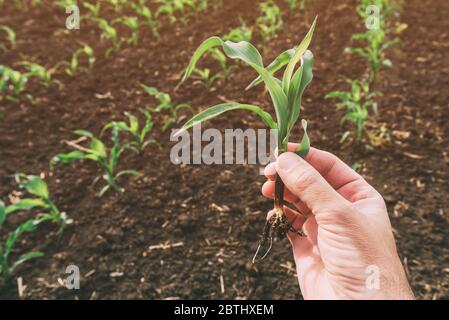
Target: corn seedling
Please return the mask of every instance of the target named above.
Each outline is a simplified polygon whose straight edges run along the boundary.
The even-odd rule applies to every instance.
[[[34,196],[34,198],[28,198],[19,200],[18,202],[10,206],[10,210],[30,210],[34,208],[45,211],[37,216],[37,219],[41,221],[51,221],[57,223],[61,232],[66,225],[71,223],[73,220],[68,219],[65,212],[60,212],[55,203],[51,200],[48,187],[44,180],[37,176],[21,174],[16,174],[15,179],[21,188],[27,191],[29,194]]]
[[[100,17],[101,3],[102,2],[98,1],[94,4],[87,2],[83,2],[83,6],[89,11],[88,16],[89,18],[94,19],[98,18]]]
[[[124,121],[114,121],[107,124],[102,130],[102,134],[107,130],[114,128],[116,128],[120,131],[128,132],[135,140],[129,143],[129,147],[138,153],[141,153],[148,145],[152,144],[160,146],[156,140],[152,139],[147,139],[147,135],[152,131],[154,123],[153,122],[151,113],[147,111],[141,111],[145,117],[145,125],[141,128],[137,117],[127,112],[125,114],[128,118],[128,123]]]
[[[74,142],[67,142],[68,145],[76,150],[69,153],[62,153],[55,156],[51,162],[51,169],[55,163],[69,164],[74,161],[81,160],[89,160],[95,162],[99,168],[103,170],[103,175],[94,180],[93,185],[95,185],[101,177],[108,183],[99,191],[98,196],[102,196],[111,188],[117,192],[120,192],[121,190],[117,182],[117,178],[126,175],[138,176],[142,174],[134,170],[124,170],[117,173],[116,170],[119,159],[123,152],[129,146],[125,144],[121,144],[119,137],[119,128],[115,127],[111,127],[111,136],[113,144],[112,148],[108,150],[103,142],[98,138],[94,136],[91,132],[84,130],[78,130],[74,131],[75,134],[81,137],[81,138]],[[90,140],[90,146],[86,147],[78,144],[86,140]]]
[[[191,111],[193,114],[193,110],[189,104],[183,103],[176,105],[172,102],[170,95],[166,93],[158,91],[156,88],[147,86],[144,84],[140,84],[146,93],[154,97],[158,100],[159,104],[154,108],[150,108],[151,113],[152,112],[160,113],[168,110],[169,114],[168,117],[165,118],[163,122],[163,129],[164,131],[170,126],[182,120],[182,118],[178,116],[179,112],[184,109]]]
[[[109,4],[113,7],[114,11],[118,12],[122,10],[125,5],[127,4],[128,0],[108,0]]]
[[[106,52],[106,56],[108,57],[112,51],[118,51],[120,48],[121,43],[120,42],[116,29],[106,20],[101,18],[97,18],[99,19],[96,19],[98,26],[102,32],[101,37],[110,40],[112,43],[113,47],[109,48]]]
[[[81,55],[85,55],[87,57],[88,61],[88,66],[90,70],[92,68],[94,64],[96,59],[94,55],[93,49],[87,44],[83,44],[83,47],[80,48],[73,53],[70,62],[63,61],[57,64],[53,69],[57,69],[61,66],[65,66],[65,73],[70,76],[73,76],[78,72],[79,68],[79,59]]]
[[[24,74],[18,71],[12,69],[6,66],[0,65],[0,95],[4,92],[6,93],[6,99],[14,101],[17,101],[19,97],[23,95],[25,90],[25,86],[28,81],[28,77]],[[28,98],[32,99],[32,97],[28,94]]]
[[[161,4],[155,14],[156,17],[159,17],[163,15],[167,16],[171,24],[175,23],[177,20],[175,13],[178,12],[180,13],[182,21],[187,22],[184,16],[186,9],[186,7],[195,8],[196,5],[195,0],[158,0],[155,2]]]
[[[19,256],[14,262],[10,261],[10,255],[17,240],[25,233],[35,230],[41,221],[35,219],[31,219],[19,225],[14,231],[9,234],[4,243],[0,244],[0,284],[2,284],[12,276],[17,267],[29,260],[43,256],[43,252],[28,252]],[[0,201],[0,232],[4,223],[9,215],[18,210],[15,209],[15,205],[5,206],[4,202]]]
[[[0,27],[0,31],[2,31],[5,33],[7,41],[9,42],[12,49],[14,49],[16,46],[16,34],[14,30],[12,28],[5,25],[1,25]],[[4,50],[5,51],[7,51],[7,47],[2,44],[0,44],[0,48]]]
[[[334,98],[339,100],[338,109],[345,109],[345,114],[342,119],[343,123],[347,121],[353,122],[356,126],[356,138],[359,142],[363,138],[365,131],[365,125],[366,121],[369,116],[369,110],[372,109],[377,115],[377,104],[373,99],[376,94],[371,92],[369,84],[364,80],[347,80],[351,87],[351,91],[336,91],[329,93],[324,97],[327,99]],[[350,132],[349,131],[344,133],[341,142],[342,142],[349,136]]]
[[[126,17],[114,19],[111,24],[113,25],[117,23],[119,23],[126,26],[127,27],[131,30],[131,34],[129,38],[124,40],[129,44],[134,45],[138,45],[139,33],[139,21],[137,17],[131,16],[126,16]]]
[[[312,80],[313,55],[311,51],[307,50],[312,38],[316,23],[316,18],[309,31],[303,40],[297,47],[281,53],[272,63],[265,67],[260,53],[250,42],[240,42],[224,41],[218,37],[212,37],[203,42],[195,52],[180,83],[185,81],[191,76],[196,64],[203,54],[212,48],[221,47],[228,58],[240,60],[252,67],[259,75],[247,88],[251,88],[263,82],[269,91],[274,106],[277,122],[273,119],[271,115],[258,106],[249,104],[243,104],[234,102],[215,105],[196,115],[185,123],[175,136],[197,124],[215,117],[232,110],[247,110],[256,113],[268,127],[278,131],[278,146],[279,154],[286,152],[289,138],[294,127],[299,119],[302,97],[306,88]],[[274,202],[274,206],[271,217],[266,223],[261,241],[253,260],[254,262],[260,249],[270,243],[269,247],[262,259],[266,256],[271,249],[271,245],[274,237],[283,238],[290,231],[302,234],[301,232],[293,229],[284,212],[284,185],[281,179],[277,175]],[[304,135],[296,152],[303,157],[307,154],[310,148],[310,143],[307,133],[307,123],[303,118],[301,122],[304,131]],[[282,80],[275,78],[273,73],[286,65]],[[296,68],[299,62],[300,66]]]
[[[51,72],[51,71],[40,65],[39,64],[27,61],[22,61],[17,64],[24,67],[28,70],[23,74],[27,77],[30,78],[34,77],[40,79],[45,85],[49,85],[52,79]]]
[[[368,44],[364,47],[352,48],[346,48],[345,52],[357,55],[369,62],[370,67],[369,76],[369,82],[374,83],[377,77],[378,72],[380,71],[382,67],[392,67],[392,62],[385,57],[384,51],[390,47],[398,43],[398,40],[389,41],[385,41],[385,31],[382,29],[373,30],[368,30],[364,33],[356,34],[351,37],[355,40],[364,40]]]
[[[150,9],[145,5],[145,0],[140,0],[140,1],[139,5],[133,2],[132,1],[131,6],[136,13],[144,19],[146,24],[150,27],[154,36],[159,37],[158,29],[159,27],[159,21],[155,20]]]
[[[252,40],[252,28],[247,27],[243,20],[242,25],[239,27],[230,30],[229,33],[224,36],[223,35],[223,40],[228,40],[234,42],[246,41],[249,42]]]
[[[271,1],[262,2],[259,6],[262,13],[263,14],[256,19],[256,24],[260,32],[263,41],[267,42],[274,37],[279,30],[283,27],[283,22],[280,9],[274,2],[270,0]]]

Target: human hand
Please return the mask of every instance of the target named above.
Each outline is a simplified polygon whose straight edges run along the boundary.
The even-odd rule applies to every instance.
[[[290,152],[281,154],[275,163],[269,164],[264,171],[268,179],[262,188],[263,195],[272,198],[274,194],[274,180],[277,171],[285,185],[284,199],[295,206],[299,212],[285,206],[285,212],[294,229],[303,231],[308,237],[302,237],[292,232],[288,235],[292,244],[300,288],[305,299],[410,299],[414,298],[398,255],[385,203],[380,194],[357,173],[331,153],[312,148],[305,160]],[[289,144],[289,151],[295,150],[297,145]]]

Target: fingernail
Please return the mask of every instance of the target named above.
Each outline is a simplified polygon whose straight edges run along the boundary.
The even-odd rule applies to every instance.
[[[289,152],[285,152],[287,153],[280,154],[282,155],[278,158],[277,163],[279,169],[286,171],[298,164],[299,160],[300,162],[299,156],[296,155],[296,154]]]

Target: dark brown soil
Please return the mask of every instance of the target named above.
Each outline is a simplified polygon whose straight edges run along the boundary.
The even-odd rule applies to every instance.
[[[238,1],[231,0],[217,10],[194,18],[187,24],[166,25],[157,41],[147,29],[137,47],[128,47],[106,59],[102,56],[109,42],[100,40],[100,32],[90,21],[82,21],[81,30],[65,34],[55,32],[63,28],[66,15],[63,10],[47,4],[23,13],[9,3],[0,8],[0,24],[10,25],[18,34],[17,49],[0,54],[0,63],[11,66],[23,59],[32,60],[49,67],[64,59],[68,60],[81,41],[91,44],[98,59],[93,70],[69,77],[61,73],[54,76],[65,85],[60,89],[55,85],[48,88],[32,81],[27,88],[37,100],[37,104],[2,102],[6,113],[0,124],[0,199],[5,199],[17,188],[10,175],[14,173],[46,174],[54,200],[75,222],[58,238],[55,226],[47,225],[25,238],[19,247],[44,251],[46,256],[21,266],[14,279],[0,291],[2,299],[18,299],[16,277],[22,277],[26,288],[23,298],[94,299],[164,299],[168,298],[215,299],[245,298],[250,299],[292,299],[301,298],[288,241],[276,242],[269,257],[261,264],[251,264],[271,202],[259,195],[264,178],[258,175],[259,166],[208,166],[204,165],[176,166],[169,161],[170,146],[169,135],[157,125],[153,135],[165,146],[161,151],[151,147],[141,156],[127,153],[122,160],[123,168],[133,168],[145,173],[141,178],[120,180],[126,192],[120,195],[109,193],[98,199],[89,186],[99,171],[90,162],[58,167],[52,176],[48,177],[48,161],[57,153],[69,150],[61,141],[73,139],[72,130],[82,128],[98,134],[104,124],[113,119],[120,119],[124,111],[135,111],[153,101],[140,90],[139,81],[171,93],[175,102],[187,102],[198,110],[226,99],[251,102],[270,108],[269,100],[261,88],[245,92],[244,88],[255,75],[249,68],[241,68],[225,83],[219,82],[211,93],[190,81],[177,92],[173,90],[194,49],[208,36],[226,33],[232,27],[239,25],[239,14],[252,26],[257,15],[257,2],[248,0]],[[327,92],[344,87],[344,76],[358,78],[365,70],[364,62],[342,53],[351,43],[351,34],[364,28],[354,9],[356,1],[321,0],[309,7],[307,16],[301,12],[289,13],[283,5],[286,30],[268,46],[266,62],[281,51],[291,47],[301,39],[315,14],[319,14],[319,24],[311,47],[316,57],[315,77],[305,99],[303,117],[309,120],[310,137],[314,146],[333,152],[350,164],[362,163],[364,176],[382,193],[387,202],[399,249],[416,296],[422,299],[449,299],[449,185],[448,181],[449,149],[449,93],[448,89],[449,69],[449,2],[436,0],[405,0],[400,20],[409,26],[400,36],[403,43],[389,52],[395,68],[381,72],[379,89],[384,93],[380,103],[380,121],[386,123],[392,135],[392,143],[370,151],[362,146],[338,143],[343,129],[333,102],[323,98]],[[257,118],[244,112],[236,112],[204,125],[218,128],[263,127]],[[57,284],[69,264],[79,265],[82,275],[81,290],[71,292]],[[167,244],[165,249],[151,246]],[[113,12],[103,12],[110,19]],[[5,226],[10,229],[15,220]]]

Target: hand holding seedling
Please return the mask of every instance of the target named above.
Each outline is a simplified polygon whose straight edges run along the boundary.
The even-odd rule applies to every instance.
[[[267,197],[273,198],[275,187],[275,174],[279,174],[286,187],[284,195],[284,200],[293,205],[297,211],[285,206],[285,212],[294,229],[304,231],[306,238],[289,231],[289,238],[292,243],[299,283],[304,299],[414,299],[398,255],[385,203],[380,194],[357,173],[335,156],[327,152],[312,148],[304,160],[292,152],[287,152],[280,155],[275,163],[268,165],[265,170],[268,181],[262,186],[262,193]],[[289,151],[295,151],[298,145],[288,144]],[[379,282],[377,287],[376,276]]]

